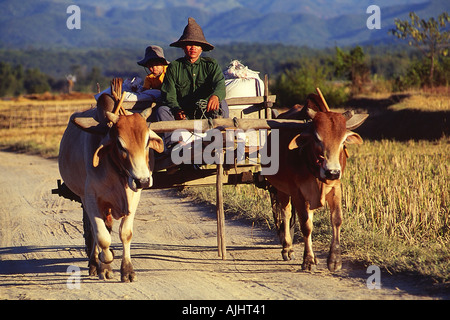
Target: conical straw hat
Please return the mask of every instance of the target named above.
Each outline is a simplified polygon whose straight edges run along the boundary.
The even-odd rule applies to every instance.
[[[207,42],[205,38],[204,34],[201,28],[197,23],[194,18],[190,17],[188,20],[188,24],[185,28],[182,35],[179,40],[169,45],[175,47],[183,47],[189,44],[196,44],[202,47],[203,51],[209,51],[214,49],[214,46]]]

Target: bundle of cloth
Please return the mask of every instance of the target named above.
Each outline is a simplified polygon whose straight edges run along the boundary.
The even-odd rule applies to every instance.
[[[247,97],[251,97],[262,96],[264,92],[264,83],[259,76],[259,72],[250,69],[237,60],[233,60],[224,72],[226,91],[226,98]],[[258,145],[259,137],[256,132],[245,134],[241,132],[236,133],[237,141],[237,145],[238,159],[243,159],[242,149],[243,151],[245,146]],[[236,105],[234,106],[229,106],[230,113],[230,117],[235,116],[239,117],[242,110],[250,106],[251,105]],[[241,154],[238,153],[241,149]]]
[[[246,66],[237,60],[232,60],[228,67],[224,72],[225,81],[226,89],[226,98],[243,97],[248,97],[261,96],[264,91],[264,83],[259,76],[259,72],[251,70]],[[246,106],[237,106],[236,109],[241,109]]]
[[[143,87],[143,80],[138,77],[134,77],[136,78],[124,80],[122,88],[123,88],[123,93],[125,96],[124,101],[133,102],[145,101],[152,102],[160,102],[161,98],[161,91],[156,89],[151,89],[145,90]],[[94,96],[96,100],[104,93],[111,94],[111,89],[109,86],[108,88]]]

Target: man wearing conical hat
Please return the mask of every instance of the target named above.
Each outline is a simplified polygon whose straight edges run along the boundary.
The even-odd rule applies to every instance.
[[[157,111],[157,116],[158,120],[189,119],[210,118],[215,118],[219,116],[228,117],[228,108],[225,101],[225,85],[223,73],[217,61],[208,57],[201,57],[202,52],[213,50],[214,46],[207,42],[201,28],[193,18],[189,18],[183,33],[179,40],[169,46],[182,48],[185,56],[172,62],[168,67],[161,90],[166,105],[160,107]]]

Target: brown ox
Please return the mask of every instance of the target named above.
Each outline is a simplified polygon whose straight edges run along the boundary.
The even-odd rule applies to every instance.
[[[60,173],[67,186],[81,198],[83,208],[89,219],[91,230],[85,230],[86,234],[93,239],[85,239],[90,262],[89,275],[98,274],[101,279],[112,278],[111,264],[114,255],[110,249],[111,239],[112,218],[117,220],[121,219],[119,233],[123,246],[123,255],[121,267],[121,281],[126,282],[135,280],[135,274],[131,263],[130,250],[134,216],[139,201],[142,188],[152,186],[153,151],[148,149],[153,149],[159,152],[163,151],[163,141],[147,127],[146,118],[151,114],[151,109],[145,110],[142,114],[122,115],[116,115],[108,111],[112,109],[114,103],[111,97],[104,95],[99,98],[97,108],[73,115],[61,141],[59,157],[59,167]]]
[[[278,117],[288,119],[301,119],[305,112],[312,119],[311,126],[301,133],[284,130],[280,133],[279,146],[269,145],[271,152],[279,152],[280,165],[277,173],[266,177],[270,184],[276,189],[275,195],[274,218],[279,212],[281,221],[279,232],[280,240],[283,246],[282,255],[285,260],[293,258],[292,237],[290,233],[291,201],[297,211],[304,240],[305,248],[302,269],[309,270],[317,263],[312,246],[313,210],[323,206],[327,200],[331,212],[332,236],[331,246],[327,262],[329,271],[336,271],[341,268],[340,229],[342,222],[341,195],[341,186],[340,179],[346,164],[346,156],[344,150],[344,144],[362,144],[363,140],[359,135],[349,130],[354,129],[361,125],[368,115],[357,115],[353,116],[352,112],[341,113],[315,111],[308,108],[301,111],[300,107],[292,109]]]

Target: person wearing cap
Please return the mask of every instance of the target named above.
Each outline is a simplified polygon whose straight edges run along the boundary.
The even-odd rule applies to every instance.
[[[189,18],[183,33],[179,40],[169,45],[172,47],[182,48],[185,56],[172,62],[168,67],[161,90],[163,99],[165,105],[157,109],[157,117],[159,121],[170,120],[194,119],[203,118],[228,117],[228,107],[225,101],[225,83],[222,71],[216,60],[208,57],[201,57],[202,51],[210,51],[214,49],[214,46],[207,42],[201,28],[197,23],[194,18]]]
[[[158,46],[153,45],[146,48],[145,55],[143,59],[137,62],[137,64],[142,66],[147,70],[149,70],[148,74],[144,80],[143,89],[145,90],[152,89],[156,89],[160,90],[166,73],[169,62],[165,59],[163,49]]]

